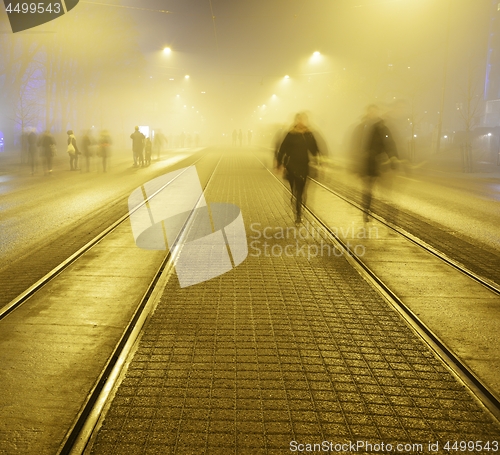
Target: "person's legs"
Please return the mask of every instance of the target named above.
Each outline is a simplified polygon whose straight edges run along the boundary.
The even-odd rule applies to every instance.
[[[51,152],[46,155],[46,158],[47,172],[50,173],[52,172],[52,165],[53,157],[52,159],[52,154]]]
[[[295,196],[296,198],[295,189],[295,175],[291,173],[291,172],[287,170],[286,172],[286,176],[285,178],[289,181],[291,194],[291,201],[292,203]]]
[[[295,180],[295,184],[296,208],[296,222],[301,222],[302,218],[302,206],[303,196],[305,185],[306,179],[302,176],[296,176]]]
[[[362,202],[362,206],[364,210],[364,221],[368,221],[368,214],[371,208],[372,196],[373,188],[375,181],[375,176],[366,176],[363,180],[363,189]]]
[[[33,153],[29,153],[29,157],[31,168],[31,174],[34,175],[35,171],[35,154]]]

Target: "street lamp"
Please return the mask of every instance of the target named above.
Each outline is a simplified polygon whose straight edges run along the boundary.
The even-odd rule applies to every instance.
[[[309,62],[315,64],[313,63],[318,63],[322,60],[322,56],[320,52],[315,50],[309,59]]]

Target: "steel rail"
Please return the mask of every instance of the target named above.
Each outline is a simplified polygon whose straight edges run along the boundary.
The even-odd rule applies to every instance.
[[[133,213],[148,202],[152,198],[184,173],[185,171],[176,176],[171,180],[165,184],[148,198],[108,227],[61,263],[20,294],[6,305],[0,309],[0,320],[4,319],[8,315],[24,303],[44,286],[52,280],[87,252],[129,218],[131,213]],[[199,157],[192,165],[197,163],[204,157]]]
[[[467,366],[428,326],[393,292],[341,239],[337,234],[306,206],[302,208],[321,228],[317,232],[324,232],[328,238],[343,254],[346,259],[365,280],[369,282],[391,307],[400,314],[414,332],[423,339],[426,344],[431,348],[460,382],[464,384],[497,421],[500,421],[500,400]],[[274,174],[260,159],[256,157],[267,171],[291,194],[287,185]],[[357,204],[351,204],[361,210]],[[326,186],[319,184],[328,190]],[[331,192],[337,196],[336,192]]]
[[[174,272],[175,261],[193,220],[194,210],[189,215],[155,275],[143,296],[131,320],[125,330],[113,353],[90,394],[87,401],[73,425],[67,433],[64,441],[56,455],[81,455],[91,449],[92,439],[108,400],[134,347],[142,334],[142,328],[156,307],[166,284]],[[219,159],[210,176],[196,205],[198,206],[218,167],[222,158]],[[163,189],[166,185],[159,190],[155,194]]]
[[[410,241],[454,268],[485,287],[495,294],[500,295],[500,285],[474,272],[464,265],[457,261],[430,245],[426,242],[402,228],[392,223],[381,216],[371,211],[369,213],[357,203],[349,199],[345,196],[332,189],[315,179],[311,178],[309,179],[322,188],[326,190],[383,224],[404,237]]]

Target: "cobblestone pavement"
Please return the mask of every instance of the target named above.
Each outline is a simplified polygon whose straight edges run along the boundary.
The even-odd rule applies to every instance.
[[[148,323],[134,357],[109,409],[91,452],[95,455],[114,454],[280,454],[315,448],[297,445],[331,442],[335,452],[354,453],[334,444],[362,441],[389,444],[411,444],[398,453],[430,453],[428,442],[440,443],[439,453],[448,453],[442,448],[447,441],[492,441],[500,439],[500,427],[402,320],[351,267],[318,239],[297,232],[293,225],[291,204],[282,187],[252,155],[224,156],[206,196],[209,202],[232,202],[241,208],[246,225],[249,244],[249,255],[245,262],[228,273],[204,283],[181,289],[176,279],[170,280],[155,313]],[[323,255],[307,259],[307,249],[315,245],[323,248]],[[271,239],[258,238],[266,226]],[[269,258],[264,255],[264,239],[268,242]],[[288,255],[278,253],[288,246]]]

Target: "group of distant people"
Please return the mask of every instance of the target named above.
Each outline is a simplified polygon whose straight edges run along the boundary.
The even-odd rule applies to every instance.
[[[241,129],[240,128],[238,132],[235,128],[232,133],[232,145],[235,146],[239,143],[239,147],[243,145],[243,133]],[[247,136],[247,143],[250,147],[252,140],[252,131],[248,129]]]
[[[28,147],[29,159],[32,175],[35,173],[37,160],[37,146],[40,150],[40,154],[44,164],[45,173],[51,174],[53,170],[53,158],[56,154],[56,143],[54,138],[49,131],[44,131],[38,138],[34,131],[31,131],[28,135]]]
[[[69,161],[70,171],[82,170],[79,166],[81,155],[85,160],[85,170],[90,173],[90,164],[91,158],[94,154],[94,146],[97,147],[96,155],[102,159],[102,171],[107,173],[108,167],[108,159],[111,154],[111,147],[112,141],[108,130],[102,130],[97,140],[92,137],[90,130],[85,131],[79,147],[73,130],[67,130],[67,146],[66,151],[69,157]],[[53,171],[53,159],[57,153],[56,139],[47,129],[38,136],[35,131],[31,131],[27,136],[28,148],[28,159],[31,169],[32,176],[35,174],[37,165],[37,149],[43,162],[44,173],[50,175]]]
[[[157,152],[159,157],[162,146],[168,142],[166,137],[161,132],[157,132],[154,137],[154,145],[149,136],[148,138],[140,131],[139,126],[135,126],[135,131],[129,136],[132,140],[133,163],[133,167],[143,167],[151,165],[151,158],[153,146]]]
[[[130,137],[132,140],[133,162],[134,162],[133,167],[142,167],[149,166],[151,162],[152,143],[149,137],[146,138],[144,134],[140,131],[138,126],[135,126],[135,130]]]
[[[67,130],[66,151],[68,155],[70,171],[84,170],[90,172],[92,156],[96,155],[102,160],[102,171],[107,173],[112,142],[110,134],[107,130],[102,130],[98,138],[94,139],[90,129],[84,132],[80,142],[78,142],[73,130]],[[51,174],[53,170],[53,160],[57,153],[56,141],[53,135],[47,130],[37,136],[36,132],[32,130],[27,135],[26,139],[29,163],[32,175],[36,173],[38,151],[43,164],[45,174]],[[151,139],[143,134],[136,125],[135,130],[131,135],[133,156],[133,167],[144,167],[150,165],[153,146]],[[159,132],[155,136],[155,146],[159,156],[162,146],[167,143],[166,137]]]
[[[363,182],[362,195],[362,204],[364,211],[364,222],[368,221],[371,208],[373,188],[380,174],[383,161],[389,161],[391,168],[395,168],[399,160],[398,153],[395,142],[389,129],[380,115],[379,108],[375,105],[369,105],[360,123],[355,129],[352,137],[350,154],[354,172],[359,175]],[[309,165],[310,157],[314,157],[319,164],[320,151],[315,136],[309,127],[307,113],[297,113],[292,126],[282,139],[278,141],[275,153],[275,160],[277,169],[284,168],[284,178],[289,182],[292,195],[292,201],[295,201],[294,210],[296,224],[300,224],[302,220],[302,210],[307,180],[310,170]]]

